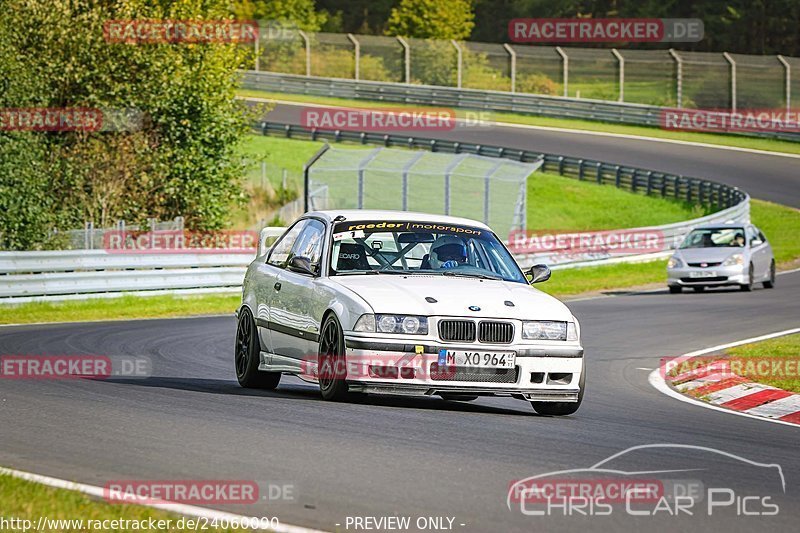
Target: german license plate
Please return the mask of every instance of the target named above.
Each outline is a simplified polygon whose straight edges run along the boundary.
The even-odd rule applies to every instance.
[[[705,278],[714,277],[716,276],[716,272],[712,271],[693,271],[691,272],[690,273],[690,277],[695,278]]]
[[[493,352],[450,350],[442,349],[439,353],[439,360],[438,362],[440,366],[476,367],[483,368],[513,368],[515,363],[515,352]]]

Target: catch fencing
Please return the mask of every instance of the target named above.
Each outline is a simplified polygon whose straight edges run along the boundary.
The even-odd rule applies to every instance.
[[[769,56],[665,50],[591,48],[487,43],[365,35],[305,32],[289,28],[265,29],[254,44],[253,70],[308,76],[510,92],[645,104],[656,106],[714,109],[790,108],[792,101],[800,97],[800,58],[778,55]]]

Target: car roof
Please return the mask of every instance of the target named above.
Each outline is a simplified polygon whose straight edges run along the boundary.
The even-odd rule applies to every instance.
[[[446,223],[469,226],[485,229],[492,231],[489,227],[482,223],[471,219],[451,216],[430,214],[408,211],[376,210],[330,210],[326,211],[317,211],[306,213],[306,217],[313,216],[322,218],[328,221],[333,221],[336,217],[341,216],[350,221],[373,220],[400,221],[410,221],[440,223]]]

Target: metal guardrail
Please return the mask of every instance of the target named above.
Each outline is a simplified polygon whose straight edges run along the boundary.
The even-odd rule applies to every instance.
[[[499,112],[511,112],[558,118],[570,118],[615,123],[660,127],[662,114],[667,108],[649,105],[494,91],[436,86],[314,77],[268,72],[242,71],[242,88],[276,92],[421,105],[472,109]],[[800,134],[787,132],[750,132],[746,133],[729,133],[733,135],[753,136],[794,141],[800,141]]]

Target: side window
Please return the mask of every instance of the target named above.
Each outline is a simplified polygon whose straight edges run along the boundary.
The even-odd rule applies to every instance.
[[[305,228],[309,221],[306,219],[298,222],[287,231],[274,246],[267,260],[268,264],[281,268],[284,268],[288,260],[290,253],[302,230]]]
[[[757,234],[755,228],[752,226],[747,226],[746,230],[748,243],[752,246],[752,241],[757,238]]]
[[[310,219],[296,240],[291,250],[290,257],[298,256],[308,258],[315,271],[319,272],[320,261],[322,256],[322,251],[325,232],[325,227],[323,223],[314,219]]]

